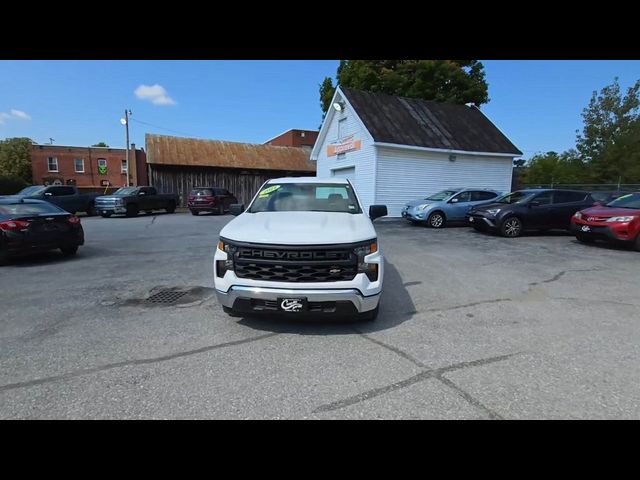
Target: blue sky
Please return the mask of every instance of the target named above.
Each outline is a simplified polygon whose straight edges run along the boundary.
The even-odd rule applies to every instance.
[[[143,146],[145,132],[244,142],[260,143],[290,128],[316,129],[321,119],[317,87],[326,75],[334,76],[338,61],[0,61],[0,138],[26,136],[45,144],[51,136],[57,145],[89,145],[103,140],[115,148],[124,146],[124,128],[119,121],[126,107],[134,113],[130,123],[131,141]],[[491,101],[481,109],[529,157],[538,151],[561,151],[574,146],[575,130],[581,127],[581,111],[587,105],[593,91],[611,83],[617,75],[624,89],[640,78],[640,61],[514,61],[493,60],[484,62]]]

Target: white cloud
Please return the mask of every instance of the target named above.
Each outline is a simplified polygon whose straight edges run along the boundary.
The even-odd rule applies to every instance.
[[[26,112],[19,110],[15,109],[11,109],[10,112],[11,116],[15,118],[26,120],[31,120],[31,118]]]
[[[143,85],[138,86],[134,92],[138,99],[149,101],[155,105],[174,105],[176,103],[168,94],[165,88],[158,84],[150,86],[141,84]]]
[[[26,112],[19,110],[15,109],[11,109],[9,113],[4,112],[0,112],[0,125],[5,124],[7,120],[12,119],[31,120],[31,118]]]

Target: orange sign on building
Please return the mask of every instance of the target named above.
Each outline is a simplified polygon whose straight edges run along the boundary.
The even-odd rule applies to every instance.
[[[327,146],[327,156],[330,157],[341,153],[345,153],[351,151],[358,151],[361,147],[361,140],[354,140],[353,135],[340,139],[339,143],[331,144]]]

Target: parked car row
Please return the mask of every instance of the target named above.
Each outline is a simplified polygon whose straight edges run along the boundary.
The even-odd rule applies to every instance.
[[[433,228],[443,228],[448,221],[466,220],[476,231],[497,233],[506,237],[517,237],[530,230],[546,231],[554,229],[571,230],[578,240],[586,243],[601,240],[630,244],[640,251],[640,193],[612,192],[592,192],[558,189],[525,189],[501,195],[496,191],[458,188],[444,190],[426,198],[405,204],[401,216],[414,223],[422,222]]]

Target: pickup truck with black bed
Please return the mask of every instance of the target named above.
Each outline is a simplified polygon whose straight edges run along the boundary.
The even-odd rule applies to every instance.
[[[79,212],[84,212],[89,216],[95,215],[95,199],[101,194],[97,193],[80,193],[78,189],[74,186],[68,186],[56,185],[52,186],[40,185],[34,185],[25,188],[11,197],[21,199],[43,200],[53,204],[72,214]]]
[[[148,186],[143,186],[139,187],[125,187],[121,188],[112,194],[96,198],[95,204],[97,213],[106,218],[116,214],[124,214],[128,217],[135,217],[142,211],[150,214],[157,210],[164,210],[168,213],[174,213],[176,208],[179,203],[179,196],[176,194],[162,194],[157,192],[156,188]]]

